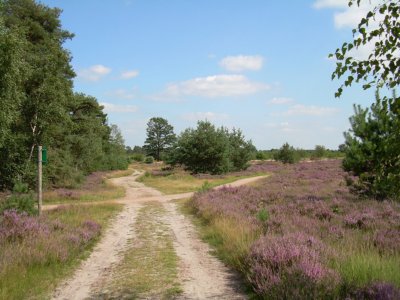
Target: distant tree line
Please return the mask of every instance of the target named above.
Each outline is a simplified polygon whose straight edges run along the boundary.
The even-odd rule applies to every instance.
[[[76,76],[70,64],[71,55],[63,46],[65,41],[72,38],[73,34],[63,29],[59,18],[61,10],[57,8],[50,8],[33,0],[1,0],[0,5],[0,190],[12,187],[16,181],[23,181],[33,186],[35,182],[35,174],[37,151],[37,145],[45,145],[48,150],[49,163],[44,169],[44,174],[47,184],[57,186],[72,186],[82,181],[84,175],[97,170],[127,168],[124,144],[120,131],[115,125],[110,126],[107,122],[107,117],[98,101],[93,97],[74,92],[72,79]]]
[[[287,143],[284,143],[280,149],[258,150],[256,154],[256,159],[261,160],[274,160],[281,161],[285,163],[293,163],[297,162],[301,160],[311,160],[326,159],[343,158],[345,154],[344,145],[339,145],[337,150],[328,149],[324,146],[320,145],[316,145],[314,149],[307,149],[295,148]]]
[[[207,173],[218,174],[245,169],[248,165],[249,161],[254,159],[263,160],[276,160],[285,163],[295,163],[303,159],[307,159],[316,160],[326,158],[340,158],[344,157],[345,145],[340,145],[338,150],[330,150],[321,145],[316,145],[313,150],[296,149],[292,146],[286,143],[279,149],[263,150],[257,150],[251,141],[246,141],[242,132],[238,129],[230,130],[224,127],[217,128],[208,121],[198,121],[196,129],[190,128],[186,129],[177,137],[173,130],[173,126],[169,124],[167,120],[159,117],[154,117],[149,120],[147,128],[147,137],[143,147],[135,146],[133,149],[127,146],[127,152],[133,160],[142,162],[146,160],[150,162],[149,157],[164,161],[172,166],[181,165],[194,173]]]

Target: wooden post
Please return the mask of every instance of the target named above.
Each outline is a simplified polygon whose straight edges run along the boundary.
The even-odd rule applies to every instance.
[[[38,146],[38,184],[37,188],[38,206],[38,210],[40,216],[42,212],[42,146]]]

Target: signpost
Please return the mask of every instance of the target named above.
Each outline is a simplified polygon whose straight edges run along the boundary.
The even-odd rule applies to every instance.
[[[46,147],[42,147],[42,164],[46,165],[47,163],[47,149]]]
[[[42,212],[42,161],[43,155],[42,150],[42,146],[38,146],[38,184],[37,188],[38,204],[38,210],[40,216]],[[47,152],[45,152],[45,155],[47,161]]]

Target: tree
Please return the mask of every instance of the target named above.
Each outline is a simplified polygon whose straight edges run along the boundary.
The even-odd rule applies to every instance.
[[[357,181],[352,183],[356,191],[380,199],[388,198],[399,199],[400,187],[399,181],[400,167],[400,129],[399,125],[400,115],[400,99],[394,92],[392,97],[385,96],[381,99],[377,91],[376,101],[372,106],[370,112],[355,105],[355,114],[350,120],[352,129],[345,134],[346,141],[345,154],[343,165],[346,170],[359,177]],[[344,43],[341,48],[336,50],[334,55],[337,61],[335,70],[332,75],[332,79],[341,77],[347,73],[347,77],[334,96],[340,97],[344,87],[350,86],[354,82],[366,81],[362,88],[367,89],[373,86],[379,88],[383,87],[395,89],[400,84],[400,57],[399,53],[400,45],[400,0],[385,0],[376,5],[360,22],[357,28],[353,30],[354,40],[349,43]],[[367,60],[358,60],[351,56],[351,50],[367,45],[374,45]],[[349,5],[360,5],[361,0],[350,0]]]
[[[110,170],[119,169],[126,169],[128,166],[128,162],[125,150],[124,140],[121,131],[117,125],[113,124],[110,127],[110,134],[109,139],[108,148],[106,148],[106,159],[107,163],[106,165],[106,169],[112,169]]]
[[[181,164],[194,173],[206,173],[219,174],[228,172],[230,168],[229,153],[229,141],[225,129],[221,128],[218,129],[208,121],[199,121],[196,129],[188,128],[179,136],[176,146],[171,154],[169,161],[173,164]]]
[[[6,73],[13,77],[2,77],[0,81],[8,87],[8,91],[17,96],[14,105],[8,106],[10,124],[13,134],[13,139],[8,139],[0,151],[8,165],[1,169],[1,180],[8,185],[12,184],[13,178],[20,177],[32,182],[34,175],[34,166],[33,162],[35,146],[44,142],[43,138],[48,128],[55,124],[64,124],[68,119],[66,112],[66,104],[72,93],[72,78],[74,74],[70,65],[70,53],[62,47],[64,41],[72,37],[70,33],[62,29],[59,18],[60,10],[49,8],[32,0],[2,0],[0,7],[0,18],[9,37],[13,37],[18,45],[16,52],[2,57],[9,65],[8,69],[15,71]],[[23,67],[23,72],[16,72],[18,65]],[[7,108],[7,102],[3,101],[1,105]],[[14,86],[7,85],[9,81],[14,82]],[[10,48],[12,43],[6,44]],[[3,46],[3,50],[8,48]]]
[[[342,94],[344,86],[351,86],[352,82],[368,81],[363,85],[363,89],[367,89],[374,85],[379,87],[384,86],[390,88],[394,88],[400,84],[400,57],[398,52],[400,48],[400,1],[396,0],[383,0],[363,18],[356,29],[353,29],[354,40],[348,43],[344,43],[341,48],[338,48],[334,54],[330,54],[331,57],[335,57],[337,61],[335,70],[332,75],[332,79],[336,78],[341,78],[344,74],[348,74],[346,79],[334,96],[338,97]],[[374,46],[369,55],[368,59],[360,60],[352,56],[351,50],[371,44]],[[349,0],[349,6],[356,5],[360,5],[361,0]]]
[[[0,148],[2,147],[6,139],[10,137],[11,125],[17,119],[19,106],[22,100],[21,85],[23,73],[28,72],[27,67],[23,60],[23,54],[21,50],[23,43],[21,40],[19,32],[12,31],[5,27],[3,18],[0,17],[0,102],[1,106],[0,113]]]
[[[286,143],[282,145],[282,146],[274,155],[274,159],[278,161],[280,161],[286,164],[287,163],[292,164],[297,162],[301,159],[300,158],[297,152],[294,148],[295,147],[291,146],[287,143]]]
[[[311,156],[312,159],[320,159],[327,155],[327,150],[324,146],[320,145],[316,145],[314,150]]]
[[[159,117],[152,117],[147,124],[147,136],[144,147],[147,155],[153,156],[156,160],[160,160],[162,152],[168,152],[176,140],[176,136],[173,131],[173,126],[170,125],[166,119]]]
[[[167,162],[173,165],[178,164],[184,165],[185,168],[195,173],[205,173],[218,174],[245,169],[248,165],[248,161],[256,150],[250,141],[245,141],[241,131],[235,129],[231,132],[227,129],[223,127],[217,128],[208,121],[199,121],[196,129],[188,128],[180,135],[174,148],[168,157]]]
[[[241,170],[247,168],[249,160],[254,157],[257,151],[251,141],[245,141],[244,137],[240,129],[233,129],[233,131],[229,133],[229,130],[227,133],[228,138],[230,147],[229,154],[229,159],[232,165],[230,170]]]
[[[57,8],[50,8],[33,0],[0,0],[0,177],[0,190],[12,188],[15,181],[23,181],[32,187],[36,180],[35,147],[40,144],[47,146],[49,152],[50,162],[44,169],[44,182],[56,186],[72,186],[82,181],[85,175],[93,171],[127,167],[125,153],[121,154],[121,137],[115,129],[108,126],[107,116],[95,98],[81,94],[74,94],[72,88],[72,79],[75,75],[70,64],[71,57],[69,51],[63,48],[63,43],[74,35],[63,29],[59,18],[61,10]]]
[[[371,110],[363,109],[359,106],[354,106],[355,111],[355,115],[350,118],[351,130],[345,134],[346,143],[345,152],[346,156],[343,162],[343,166],[345,170],[350,172],[358,178],[349,182],[357,193],[374,197],[379,200],[388,199],[399,200],[400,182],[400,110],[391,110],[389,101],[380,99],[378,91],[376,94],[376,102],[372,105]],[[397,98],[394,94],[393,98]]]

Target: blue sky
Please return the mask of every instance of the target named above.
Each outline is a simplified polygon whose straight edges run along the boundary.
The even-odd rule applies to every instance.
[[[177,134],[187,127],[195,127],[197,120],[207,119],[217,125],[240,128],[246,137],[260,149],[278,148],[286,141],[296,147],[311,148],[318,144],[335,149],[343,140],[343,132],[349,128],[348,118],[353,114],[353,102],[368,107],[373,100],[373,91],[363,91],[359,85],[346,90],[339,100],[334,98],[334,93],[340,85],[340,81],[331,81],[331,74],[336,64],[326,56],[351,38],[351,30],[368,7],[347,9],[347,0],[297,0],[281,1],[247,0],[44,0],[44,4],[63,9],[61,19],[64,28],[76,34],[74,39],[63,45],[72,52],[72,64],[77,75],[74,81],[74,91],[94,96],[105,106],[110,123],[119,125],[128,146],[143,145],[147,121],[154,116],[164,117],[173,125]],[[361,49],[356,55],[365,55]]]

